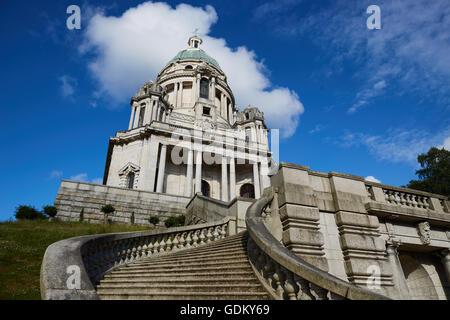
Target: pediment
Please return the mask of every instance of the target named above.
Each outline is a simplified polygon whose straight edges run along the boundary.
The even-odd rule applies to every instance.
[[[130,162],[129,162],[119,170],[119,175],[126,174],[128,174],[130,172],[136,172],[140,171],[140,167],[139,166],[134,164]]]

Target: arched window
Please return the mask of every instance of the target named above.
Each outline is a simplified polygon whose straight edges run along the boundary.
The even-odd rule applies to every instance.
[[[209,183],[204,180],[202,180],[201,183],[201,189],[202,195],[207,196],[205,197],[210,197],[210,187]]]
[[[128,187],[129,189],[133,189],[134,186],[135,174],[134,172],[130,172],[128,175]]]
[[[191,70],[194,68],[190,65],[187,65],[185,68],[185,70]]]
[[[255,197],[255,193],[253,184],[247,183],[243,185],[242,185],[240,189],[240,196],[246,198],[250,198],[254,199]]]
[[[200,97],[203,98],[208,99],[209,97],[209,80],[205,78],[202,78],[200,81]]]

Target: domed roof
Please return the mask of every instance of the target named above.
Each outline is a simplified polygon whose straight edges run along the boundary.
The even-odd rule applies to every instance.
[[[211,64],[217,68],[218,69],[222,71],[217,61],[208,55],[204,50],[200,49],[189,49],[191,48],[180,51],[173,59],[170,60],[168,64],[172,63],[173,62],[187,60],[199,60],[207,62]]]

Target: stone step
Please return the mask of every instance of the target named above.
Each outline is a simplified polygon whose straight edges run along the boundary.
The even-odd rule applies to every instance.
[[[185,268],[194,268],[211,267],[218,266],[223,268],[224,264],[220,261],[204,262],[199,261],[197,262],[193,262],[189,263],[189,262],[181,264],[176,264],[168,262],[163,263],[154,265],[152,264],[141,266],[136,266],[130,265],[122,269],[118,270],[118,272],[122,271],[131,270],[147,270],[149,271],[157,269],[163,269],[169,272],[174,269]],[[226,266],[248,266],[248,259],[241,259],[237,260],[228,261]]]
[[[231,277],[226,279],[208,278],[203,278],[199,277],[195,278],[177,277],[179,278],[159,279],[161,278],[142,279],[144,278],[124,279],[119,279],[115,278],[111,279],[105,279],[101,280],[99,287],[109,284],[121,285],[128,288],[137,287],[148,284],[154,286],[162,286],[171,284],[190,285],[196,286],[205,285],[228,285],[253,284],[259,284],[259,282],[256,278],[240,277]]]
[[[149,260],[153,261],[164,260],[175,258],[194,257],[198,257],[218,255],[231,253],[235,253],[239,252],[246,253],[246,248],[240,247],[232,247],[224,249],[213,249],[206,251],[201,251],[197,252],[189,250],[183,250],[172,253],[169,253],[154,257],[145,258],[134,263],[140,263],[145,262]]]
[[[112,284],[106,283],[98,286],[97,289],[98,294],[109,293],[124,293],[131,294],[140,293],[145,294],[172,293],[176,292],[183,293],[193,293],[216,292],[243,292],[247,293],[260,292],[265,293],[264,289],[262,288],[260,284],[237,284],[233,285],[223,284],[212,284],[198,285],[172,284],[154,285],[150,283],[140,284],[133,284],[135,285],[128,284],[125,286],[122,284]]]
[[[168,262],[172,262],[176,263],[179,261],[211,261],[227,259],[246,259],[248,255],[244,252],[234,251],[230,251],[229,253],[213,254],[204,255],[182,256],[177,257],[169,256],[163,259],[148,259],[133,263],[129,265],[137,266],[153,264],[160,263]]]
[[[253,271],[248,262],[244,265],[227,266],[225,268],[223,265],[219,266],[209,267],[195,267],[185,268],[181,269],[177,268],[170,270],[170,274],[185,273],[191,273],[211,271],[222,271],[226,270],[241,271]],[[130,270],[126,268],[115,271],[116,274],[130,274],[146,272],[148,273],[162,273],[169,274],[168,270],[164,268],[155,268],[151,270],[147,268],[135,270]]]
[[[251,293],[237,292],[208,292],[206,293],[176,293],[154,294],[137,294],[123,293],[119,294],[113,293],[104,293],[99,296],[103,300],[269,300],[269,295],[265,293],[255,292]]]
[[[181,254],[193,254],[202,252],[206,252],[223,251],[221,250],[227,251],[231,249],[236,249],[245,250],[246,248],[246,244],[238,243],[231,243],[229,244],[222,244],[213,246],[207,245],[189,248],[177,249],[175,251],[171,251],[167,252],[163,255],[158,256],[159,259],[159,257],[163,257],[168,254],[172,254],[176,255]]]
[[[198,257],[186,259],[179,258],[177,259],[170,259],[159,261],[153,261],[149,260],[148,262],[144,263],[134,263],[127,266],[126,268],[139,268],[161,266],[168,265],[185,266],[201,264],[204,265],[215,264],[221,262],[221,264],[231,262],[229,263],[234,263],[238,261],[243,262],[248,261],[247,255],[240,254],[233,256],[220,256],[211,258],[207,257]]]
[[[105,279],[130,279],[138,281],[145,281],[155,279],[163,281],[173,279],[184,279],[188,280],[203,279],[212,279],[219,280],[232,278],[239,277],[245,277],[248,279],[254,278],[254,273],[251,271],[235,271],[223,270],[219,272],[211,272],[185,273],[181,272],[176,274],[172,273],[169,275],[166,273],[150,273],[144,272],[131,274],[121,274],[113,273],[105,275]]]

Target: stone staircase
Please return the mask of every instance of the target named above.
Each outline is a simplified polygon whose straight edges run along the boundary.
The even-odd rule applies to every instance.
[[[172,300],[178,299],[195,300],[217,300],[221,299],[234,300],[251,300],[270,299],[268,294],[256,277],[249,263],[247,253],[247,232],[243,232],[236,235],[201,246],[138,261],[104,276],[97,288],[98,296],[102,299]]]

